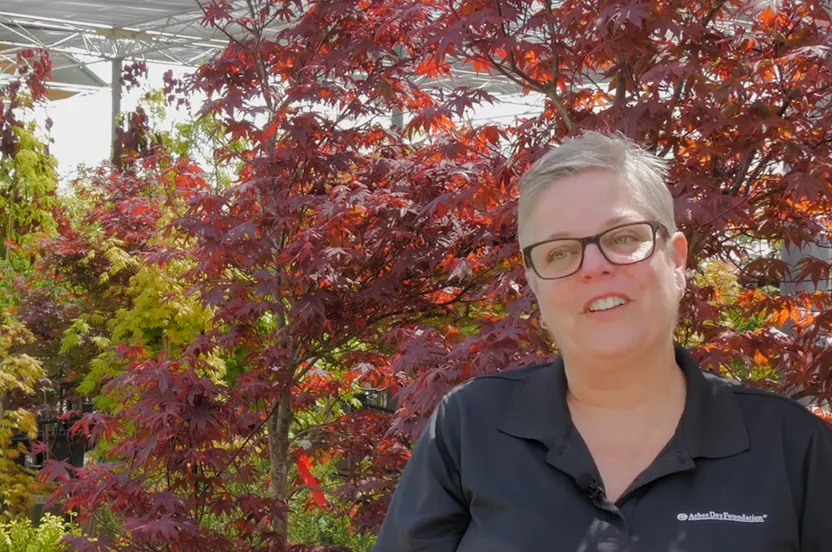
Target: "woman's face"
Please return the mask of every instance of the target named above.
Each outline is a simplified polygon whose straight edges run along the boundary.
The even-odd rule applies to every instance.
[[[660,346],[670,338],[675,327],[678,305],[684,291],[687,244],[683,234],[677,233],[668,239],[666,232],[658,232],[654,254],[649,259],[630,265],[615,265],[606,260],[595,244],[586,247],[582,266],[578,272],[557,280],[543,280],[528,266],[526,274],[539,305],[543,319],[558,347],[566,354],[613,358],[639,349]],[[591,171],[558,180],[541,193],[528,221],[529,244],[545,240],[554,234],[577,238],[593,235],[620,224],[653,220],[630,195],[626,186],[618,182],[614,174],[604,171]],[[614,303],[624,303],[607,310],[598,310]],[[615,301],[596,302],[613,297]]]

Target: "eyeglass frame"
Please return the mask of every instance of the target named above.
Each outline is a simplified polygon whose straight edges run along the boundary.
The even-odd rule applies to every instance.
[[[531,268],[539,278],[546,280],[557,280],[569,277],[580,271],[584,263],[586,247],[590,244],[595,244],[602,255],[610,264],[617,266],[627,266],[640,263],[649,259],[655,254],[657,238],[660,230],[669,238],[669,231],[662,223],[656,220],[634,221],[614,226],[594,235],[581,238],[568,238],[562,237],[545,240],[528,245],[522,249],[522,254],[527,266]],[[650,253],[642,259],[635,261],[622,263],[611,260],[604,251],[600,243],[601,237],[612,231],[631,226],[647,224],[652,228],[652,245]],[[531,250],[538,246],[559,241],[578,241],[581,245],[581,258],[575,270],[563,276],[547,277],[542,276],[534,264],[531,257]]]

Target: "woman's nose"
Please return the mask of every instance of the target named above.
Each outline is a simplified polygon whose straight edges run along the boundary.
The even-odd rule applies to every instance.
[[[589,279],[610,273],[613,265],[605,258],[597,244],[589,244],[585,247],[583,262],[580,273],[582,278]]]

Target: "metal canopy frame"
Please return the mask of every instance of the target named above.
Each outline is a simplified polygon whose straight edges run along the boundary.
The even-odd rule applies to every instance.
[[[90,59],[111,62],[111,83],[119,82],[124,60],[140,60],[153,63],[192,67],[220,52],[227,44],[227,37],[221,31],[201,25],[204,14],[197,0],[0,0],[0,63],[13,61],[19,51],[30,48],[44,48],[53,56],[53,82],[48,84],[55,98],[110,87],[86,67]],[[483,88],[494,94],[517,94],[521,89],[507,79],[491,75],[479,75],[468,67],[459,65],[451,78],[444,78],[429,84],[447,89],[459,86],[469,86]],[[121,110],[121,88],[111,85],[113,122]],[[393,124],[401,124],[401,114],[393,113]]]
[[[52,99],[111,87],[112,93],[112,108],[111,143],[115,137],[115,120],[121,109],[121,87],[112,85],[120,81],[124,60],[131,59],[154,63],[193,66],[225,47],[226,41],[217,30],[199,25],[204,14],[195,0],[83,0],[0,0],[0,62],[10,63],[19,51],[31,48],[43,48],[51,53],[53,80],[48,85]],[[111,62],[111,78],[108,84],[87,67],[91,60]]]
[[[226,41],[220,32],[200,25],[203,14],[195,0],[144,0],[140,3],[123,0],[87,0],[83,3],[72,0],[0,0],[0,44],[15,49],[37,47],[68,54],[83,54],[105,60],[136,58],[151,62],[191,66],[225,47]]]
[[[0,46],[3,55],[12,56],[21,50],[29,48],[44,48],[55,54],[65,54],[58,64],[53,63],[53,71],[85,66],[84,56],[109,61],[133,59],[154,63],[193,66],[222,50],[227,44],[227,38],[221,31],[201,26],[204,13],[195,0],[83,0],[0,0]],[[478,75],[468,67],[459,67],[456,75],[449,81],[485,87],[495,93],[515,92],[519,89],[505,79],[493,76]]]

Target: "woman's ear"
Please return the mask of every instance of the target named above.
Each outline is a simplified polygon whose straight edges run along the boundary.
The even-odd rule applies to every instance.
[[[687,277],[688,243],[685,235],[681,232],[677,232],[671,237],[670,244],[670,251],[672,258],[674,273],[678,289],[678,296],[680,301],[685,292],[687,284]]]

